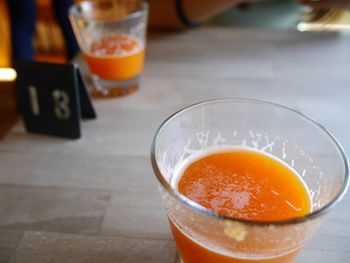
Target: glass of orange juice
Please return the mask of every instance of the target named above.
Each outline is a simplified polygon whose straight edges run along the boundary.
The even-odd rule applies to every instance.
[[[161,195],[180,257],[183,263],[232,263],[236,262],[279,263],[291,262],[295,256],[313,235],[336,203],[340,201],[346,192],[349,182],[348,160],[342,148],[337,141],[328,131],[311,119],[296,111],[285,107],[263,101],[244,99],[223,99],[208,101],[196,104],[179,111],[167,119],[157,131],[152,144],[151,159],[154,171],[158,180]]]
[[[83,55],[87,63],[92,74],[92,78],[94,85],[92,92],[93,95],[106,97],[121,96],[134,92],[138,89],[139,78],[144,66],[145,52],[146,29],[148,13],[148,5],[146,2],[137,0],[99,0],[95,1],[80,1],[69,9],[69,17]]]

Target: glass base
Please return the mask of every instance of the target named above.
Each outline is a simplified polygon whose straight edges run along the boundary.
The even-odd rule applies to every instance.
[[[138,90],[139,77],[138,76],[134,78],[126,80],[107,80],[99,78],[97,75],[92,75],[93,88],[92,88],[90,92],[93,97],[105,98],[114,97],[119,97],[128,95]]]

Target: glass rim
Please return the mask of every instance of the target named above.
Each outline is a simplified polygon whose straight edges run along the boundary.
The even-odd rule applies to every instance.
[[[214,99],[202,101],[182,108],[171,115],[163,121],[156,131],[151,144],[151,162],[153,170],[159,182],[163,188],[175,198],[191,208],[205,215],[213,218],[244,223],[247,224],[259,226],[274,225],[287,225],[300,223],[317,218],[324,214],[329,212],[335,205],[343,199],[349,186],[349,162],[346,154],[343,148],[331,132],[326,128],[311,118],[296,110],[279,104],[258,99],[242,98],[225,98],[221,99]],[[332,142],[339,152],[343,161],[344,167],[344,178],[341,187],[336,195],[325,205],[321,208],[302,216],[287,219],[279,220],[261,221],[238,218],[224,215],[214,212],[195,202],[173,189],[167,181],[163,177],[158,165],[155,154],[156,145],[160,134],[163,129],[168,123],[179,115],[187,111],[200,106],[216,103],[220,103],[221,102],[242,102],[265,105],[289,111],[308,121],[327,135],[331,142]]]
[[[127,16],[122,19],[109,20],[112,21],[123,21],[141,17],[147,14],[149,10],[149,4],[144,0],[138,0],[141,5],[141,9],[127,14]],[[108,1],[106,0],[100,0],[94,1],[88,0],[84,0],[72,5],[69,9],[68,14],[74,16],[74,17],[78,17],[86,20],[88,18],[84,17],[83,13],[79,12],[78,8],[80,8],[86,3],[92,4],[92,5],[97,3],[99,2]]]

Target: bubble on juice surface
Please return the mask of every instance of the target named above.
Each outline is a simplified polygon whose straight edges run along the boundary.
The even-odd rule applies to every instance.
[[[249,192],[243,191],[245,192],[236,192],[232,193],[231,202],[232,206],[237,209],[241,209],[245,207],[248,204],[250,197],[251,194]]]

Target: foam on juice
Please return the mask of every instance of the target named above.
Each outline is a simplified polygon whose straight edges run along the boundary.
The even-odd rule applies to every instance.
[[[236,151],[244,151],[255,152],[266,156],[278,162],[287,168],[297,177],[307,193],[309,202],[311,205],[311,195],[309,190],[301,175],[292,167],[278,158],[273,155],[263,151],[257,150],[257,149],[244,146],[226,146],[222,145],[218,146],[209,147],[203,150],[199,150],[195,153],[190,155],[189,157],[177,164],[177,165],[174,169],[170,182],[171,187],[177,191],[178,191],[178,185],[183,175],[185,170],[193,163],[209,155],[220,153]],[[276,190],[271,190],[272,193],[278,196],[281,194],[275,191]],[[293,205],[291,204],[287,202],[289,206],[293,207]],[[310,212],[312,212],[312,206],[310,206]],[[298,208],[294,207],[295,210],[298,210]]]

